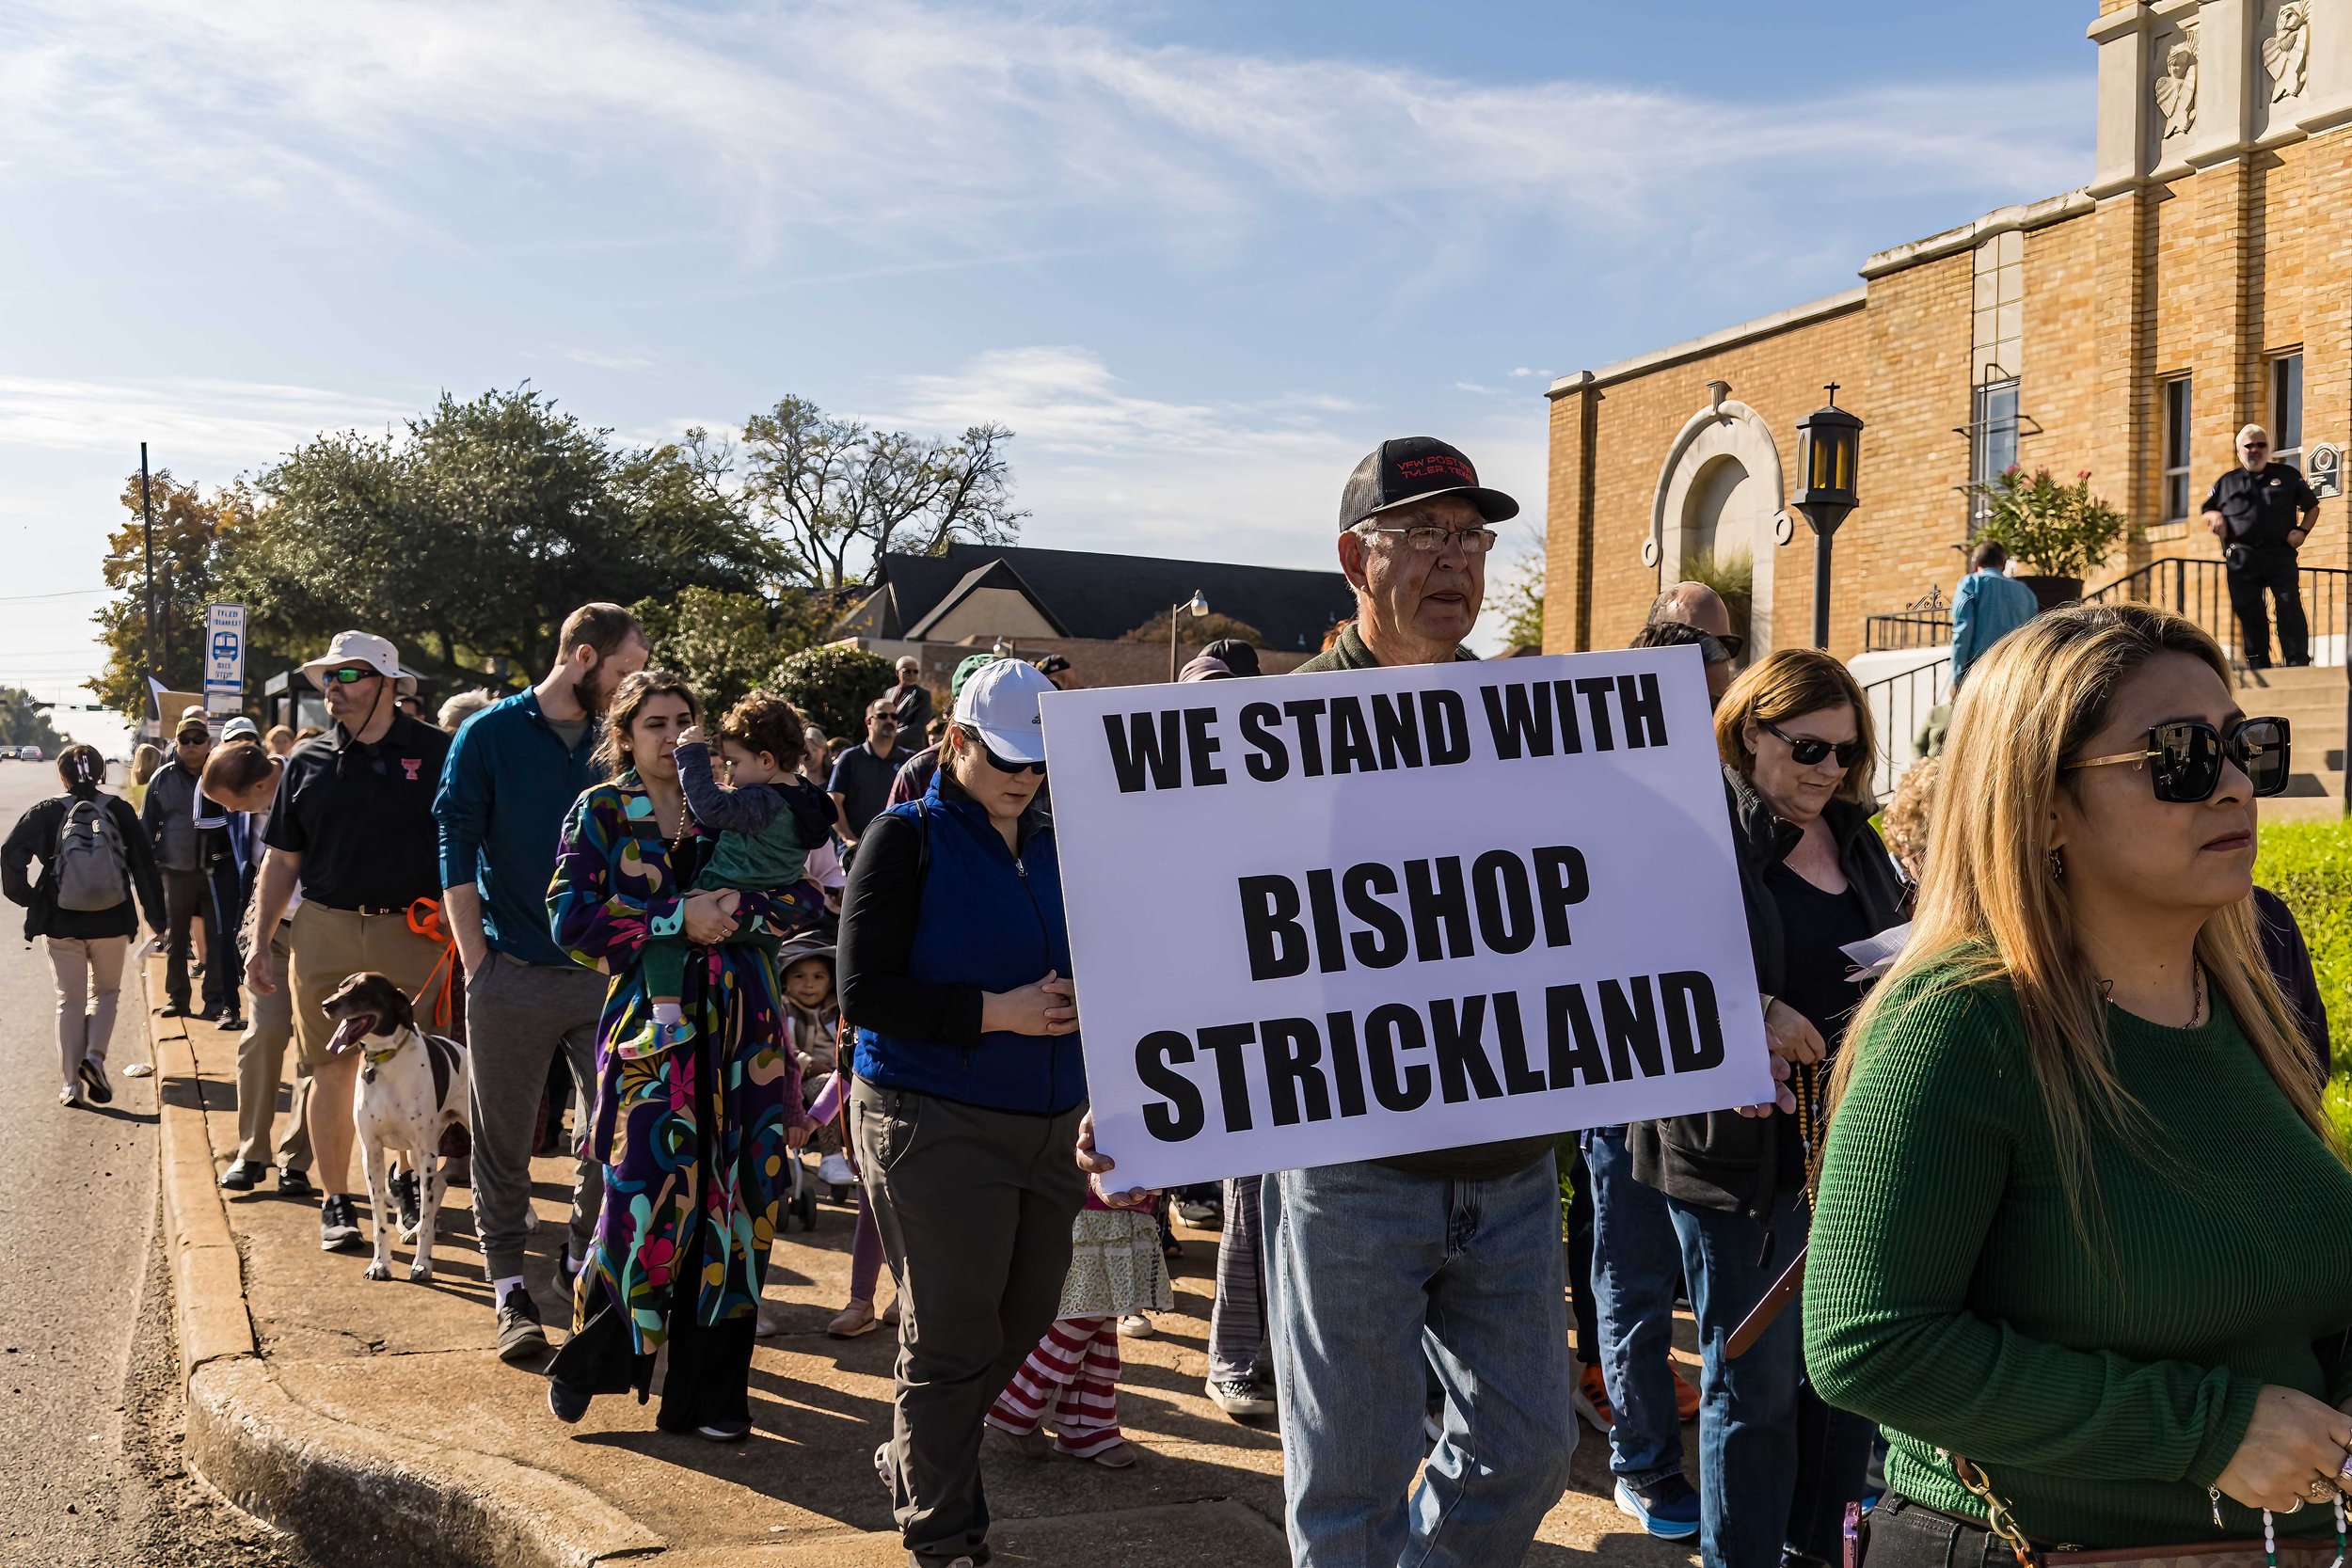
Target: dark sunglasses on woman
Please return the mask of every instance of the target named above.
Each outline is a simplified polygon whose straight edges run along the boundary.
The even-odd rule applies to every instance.
[[[2195,721],[2173,721],[2149,729],[2144,749],[2061,765],[2061,771],[2121,764],[2148,764],[2156,800],[2171,803],[2201,803],[2211,799],[2219,785],[2224,758],[2236,764],[2249,779],[2254,798],[2282,795],[2290,779],[2290,724],[2281,718],[2250,718],[2240,721],[2227,736],[2211,724]]]
[[[966,738],[977,746],[991,767],[1000,772],[1010,774],[1027,772],[1041,776],[1046,772],[1047,765],[1043,759],[1033,763],[1025,763],[1002,757],[990,749],[977,732],[967,728],[962,731]]]
[[[1860,738],[1836,744],[1816,737],[1795,737],[1787,734],[1772,722],[1757,720],[1759,726],[1790,747],[1793,760],[1801,767],[1814,767],[1834,752],[1838,765],[1845,768],[1851,768],[1865,754],[1865,746]]]

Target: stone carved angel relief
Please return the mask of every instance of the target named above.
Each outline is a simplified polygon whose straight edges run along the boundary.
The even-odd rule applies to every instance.
[[[2271,98],[2274,103],[2301,94],[2305,87],[2310,45],[2308,7],[2305,0],[2281,0],[2274,16],[2270,34],[2260,45],[2261,59],[2272,81]]]
[[[2198,79],[2197,48],[2193,31],[2175,40],[2166,54],[2162,70],[2155,79],[2153,91],[2158,107],[2164,116],[2164,134],[2167,138],[2185,134],[2194,127]]]

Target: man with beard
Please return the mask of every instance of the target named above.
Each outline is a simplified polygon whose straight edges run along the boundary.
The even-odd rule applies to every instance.
[[[300,889],[287,936],[295,1044],[312,1081],[306,1110],[316,1180],[322,1192],[321,1246],[331,1251],[361,1240],[349,1185],[354,1080],[361,1056],[332,1053],[324,1000],[354,972],[380,972],[412,993],[425,984],[440,957],[441,945],[411,926],[411,908],[437,891],[433,798],[450,742],[447,736],[399,712],[396,696],[415,689],[389,641],[366,632],[337,633],[326,654],[302,665],[303,673],[324,694],[332,727],[296,747],[284,765],[262,839],[267,848],[255,895],[254,931],[275,934]],[[257,941],[246,963],[246,985],[257,998],[273,994],[279,984],[268,940]],[[234,962],[225,943],[212,961]]]
[[[581,792],[599,780],[593,760],[599,720],[620,680],[646,664],[649,647],[638,622],[619,605],[594,602],[572,612],[561,629],[557,663],[537,686],[494,705],[469,721],[451,747],[436,801],[444,916],[464,967],[470,1073],[473,1211],[497,1313],[499,1355],[513,1363],[545,1352],[547,1341],[538,1308],[524,1280],[533,1135],[553,1053],[563,1051],[574,1081],[576,1108],[595,1104],[595,1029],[607,988],[602,976],[575,963],[550,939],[546,903],[563,822]],[[566,1293],[593,1241],[602,1193],[599,1166],[579,1160],[566,1247],[558,1263],[556,1289]],[[576,1113],[573,1146],[579,1155],[586,1130],[584,1109]]]

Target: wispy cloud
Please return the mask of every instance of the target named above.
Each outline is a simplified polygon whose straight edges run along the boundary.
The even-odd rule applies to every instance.
[[[151,443],[158,465],[200,463],[234,471],[259,467],[326,430],[386,427],[415,414],[420,405],[313,388],[193,377],[112,380],[77,380],[0,375],[0,449],[114,452],[135,463],[139,441]]]
[[[167,171],[187,190],[296,211],[325,203],[457,245],[448,193],[429,172],[443,156],[473,162],[492,184],[526,162],[588,187],[657,176],[679,206],[728,212],[748,257],[845,240],[887,265],[915,246],[927,262],[1025,250],[1047,230],[1093,238],[1142,234],[1198,256],[1230,253],[1253,230],[1311,214],[1415,250],[1439,271],[1479,266],[1476,235],[1531,220],[1577,235],[1602,222],[1616,239],[1771,220],[1792,171],[1834,161],[1849,192],[1897,182],[1913,190],[2057,189],[2083,173],[2076,98],[2033,81],[1912,85],[1754,106],[1575,79],[1494,87],[1347,60],[1277,59],[1137,43],[1087,21],[911,0],[817,0],[723,12],[605,0],[413,0],[320,7],[295,0],[191,8],[175,0],[27,0],[0,69],[0,182],[32,172],[127,183]]]

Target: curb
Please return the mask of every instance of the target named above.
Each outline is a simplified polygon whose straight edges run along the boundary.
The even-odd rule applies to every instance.
[[[322,1560],[361,1568],[406,1568],[422,1560],[497,1568],[575,1568],[662,1552],[666,1542],[584,1487],[531,1466],[466,1449],[436,1447],[324,1415],[289,1396],[260,1355],[244,1295],[242,1260],[217,1185],[205,1107],[227,1108],[229,1090],[203,1079],[183,1024],[150,1013],[146,1017],[156,1072],[160,1178],[186,1409],[185,1444],[190,1469],[238,1507],[294,1538]],[[142,971],[148,995],[157,991],[158,958]]]

